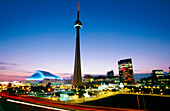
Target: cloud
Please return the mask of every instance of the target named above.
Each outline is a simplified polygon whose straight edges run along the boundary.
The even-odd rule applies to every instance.
[[[0,70],[10,70],[10,67],[0,66]]]
[[[136,71],[141,71],[139,70],[133,70]]]
[[[22,70],[14,70],[18,72],[28,73],[32,73],[34,72]]]
[[[14,66],[18,66],[18,64],[10,63],[4,62],[0,62],[0,65],[7,65]]]
[[[30,76],[25,76],[13,75],[8,75],[0,74],[0,76],[12,77],[21,78],[28,78]]]

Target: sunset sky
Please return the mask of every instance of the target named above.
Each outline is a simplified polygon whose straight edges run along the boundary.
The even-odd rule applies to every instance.
[[[166,72],[170,66],[170,0],[80,0],[80,19],[83,25],[80,36],[81,36],[81,50],[82,74],[105,74],[110,70],[114,70],[116,75],[118,73],[118,60],[129,58],[132,58],[134,73],[149,73],[154,69],[162,69]],[[0,80],[23,80],[37,70],[41,70],[48,71],[55,75],[67,77],[71,75],[74,69],[75,47],[76,31],[74,27],[74,22],[76,21],[77,7],[77,0],[1,0],[0,3]]]

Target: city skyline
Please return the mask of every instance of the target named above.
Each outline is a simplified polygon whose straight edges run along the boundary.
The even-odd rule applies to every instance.
[[[145,0],[134,1],[136,0],[124,1],[108,0],[107,2],[103,0],[99,1],[95,0],[94,1],[86,0],[87,1],[80,0],[81,11],[80,16],[83,23],[83,30],[81,30],[81,48],[82,74],[105,74],[110,70],[114,70],[115,74],[118,74],[118,67],[117,60],[132,58],[134,73],[151,73],[152,70],[157,69],[163,69],[166,73],[170,65],[170,60],[169,56],[170,52],[169,48],[170,36],[169,28],[170,24],[170,13],[169,9],[170,1],[152,0],[149,1]],[[0,19],[0,50],[1,54],[0,59],[0,77],[6,79],[15,78],[29,76],[36,70],[43,70],[51,72],[52,74],[61,73],[69,73],[73,74],[74,70],[75,35],[74,23],[76,18],[77,8],[77,0],[67,0],[59,1],[55,0],[49,1],[10,1],[1,1],[0,6],[0,13],[2,17]]]

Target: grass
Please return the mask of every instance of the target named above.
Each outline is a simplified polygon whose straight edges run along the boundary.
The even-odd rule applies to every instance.
[[[88,105],[99,106],[110,107],[121,108],[138,109],[138,108],[137,95],[129,94],[117,94],[119,95],[111,96],[106,98],[98,99],[100,100],[91,101],[83,103],[82,104]],[[169,104],[170,106],[170,97],[165,97],[153,96],[143,95],[139,95],[138,98],[139,96],[140,109],[156,110],[167,111],[165,110],[169,111],[170,109]]]

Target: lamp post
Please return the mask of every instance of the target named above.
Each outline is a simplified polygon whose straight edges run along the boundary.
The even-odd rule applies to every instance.
[[[52,88],[48,88],[47,91],[50,92],[50,111],[51,111],[51,107],[52,97]]]
[[[160,89],[161,95],[163,95],[162,90],[163,89]]]
[[[152,91],[153,94],[153,89],[151,89]]]

